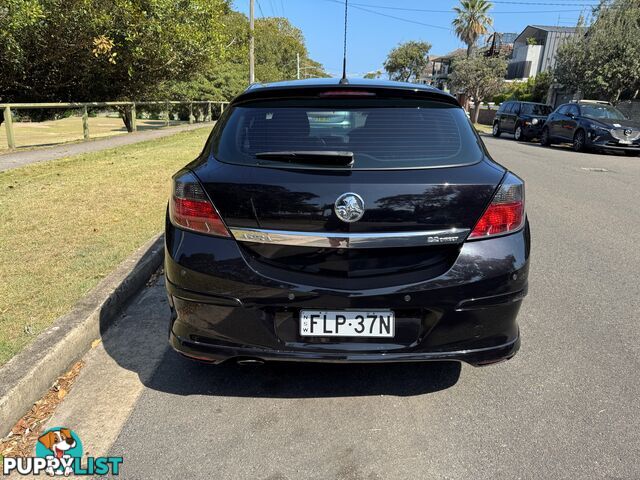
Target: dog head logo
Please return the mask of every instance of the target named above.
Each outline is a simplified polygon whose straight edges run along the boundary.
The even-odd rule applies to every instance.
[[[45,446],[48,450],[52,451],[56,458],[61,458],[67,451],[76,447],[77,442],[73,437],[70,430],[65,428],[62,428],[58,430],[51,430],[39,437],[38,441]]]
[[[82,445],[78,436],[72,430],[62,427],[56,427],[47,430],[39,437],[36,446],[36,456],[43,458],[54,458],[60,461],[59,463],[60,467],[56,469],[52,467],[47,468],[46,472],[50,475],[68,475],[74,472],[72,465],[75,458],[82,458]]]

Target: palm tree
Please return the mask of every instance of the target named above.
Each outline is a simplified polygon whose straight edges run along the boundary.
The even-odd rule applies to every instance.
[[[452,24],[458,37],[468,46],[467,51],[467,56],[471,55],[474,45],[479,37],[486,34],[493,23],[492,18],[488,16],[488,11],[493,5],[487,0],[460,0],[460,6],[453,8],[457,15]]]

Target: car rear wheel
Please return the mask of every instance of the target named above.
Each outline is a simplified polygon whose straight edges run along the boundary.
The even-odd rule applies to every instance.
[[[548,128],[546,126],[542,131],[540,138],[540,141],[541,145],[546,146],[550,146],[551,142]]]
[[[514,139],[517,141],[527,141],[527,138],[524,136],[523,131],[521,125],[518,125],[514,133]]]
[[[494,137],[498,137],[502,134],[501,133],[498,122],[494,122],[492,130],[492,134]]]
[[[585,151],[586,147],[586,136],[584,131],[583,130],[579,130],[575,133],[573,141],[573,150],[577,152],[581,152]]]

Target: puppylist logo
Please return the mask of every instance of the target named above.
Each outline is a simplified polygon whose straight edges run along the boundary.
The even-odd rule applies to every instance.
[[[114,476],[119,475],[120,467],[123,461],[123,457],[87,457],[85,462],[82,457],[83,451],[82,443],[77,434],[68,428],[60,427],[55,427],[45,431],[38,439],[34,457],[4,457],[3,462],[3,474],[8,475],[15,472],[22,475],[39,475],[43,472],[50,476],[89,475],[110,475]]]

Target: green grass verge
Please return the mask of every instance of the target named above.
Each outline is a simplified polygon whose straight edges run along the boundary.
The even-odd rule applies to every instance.
[[[486,133],[488,134],[492,133],[492,126],[488,125],[478,124],[474,124],[474,126],[478,132],[482,133]]]
[[[162,229],[171,175],[200,152],[211,128],[203,128],[147,142],[33,165],[0,173],[0,324],[0,365],[7,361],[61,315],[69,311],[74,304],[131,253]]]
[[[13,122],[13,129],[17,148],[21,150],[79,141],[83,140],[82,118],[75,116],[57,120],[38,122]],[[102,138],[110,136],[128,134],[121,118],[105,117],[91,117],[88,119],[90,139]],[[143,131],[163,128],[165,124],[163,120],[155,120],[137,119],[137,125],[138,131]],[[0,151],[8,151],[5,125],[0,125]],[[171,121],[171,126],[185,124],[188,122]]]

